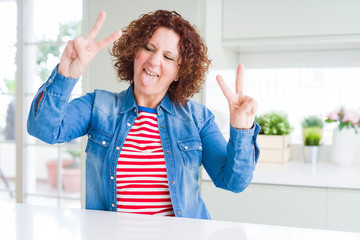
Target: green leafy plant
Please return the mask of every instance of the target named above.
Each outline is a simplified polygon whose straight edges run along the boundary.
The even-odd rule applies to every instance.
[[[322,133],[322,128],[315,127],[312,127],[308,128],[304,128],[302,129],[303,135],[304,146],[319,146],[321,145]]]
[[[315,115],[311,116],[305,117],[301,123],[302,127],[303,141],[305,146],[320,146],[323,132],[323,128],[324,124],[321,118]]]
[[[302,126],[302,128],[309,128],[314,127],[319,128],[323,128],[323,124],[324,126],[322,119],[317,116],[313,115],[314,116],[309,116],[304,118],[301,124]]]
[[[288,117],[286,113],[273,111],[256,117],[255,121],[260,125],[261,129],[260,134],[271,135],[287,135],[291,133],[292,129],[288,120]]]

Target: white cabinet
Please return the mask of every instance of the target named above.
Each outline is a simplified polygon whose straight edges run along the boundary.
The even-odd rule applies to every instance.
[[[333,189],[328,189],[327,196],[327,225],[329,229],[348,231],[360,231],[360,190],[355,190]]]
[[[202,181],[202,195],[213,220],[223,220],[262,224],[279,225],[288,226],[338,230],[349,231],[360,231],[360,190],[341,189],[276,185],[258,184],[252,184],[243,192],[239,194],[235,194],[224,190],[215,188],[211,181]]]
[[[223,0],[223,35],[224,45],[244,52],[249,51],[278,50],[296,50],[329,49],[337,48],[344,49],[359,48],[360,44],[360,1],[354,0],[330,0],[332,1],[319,0],[315,1],[311,0],[274,0],[270,1],[264,0]]]

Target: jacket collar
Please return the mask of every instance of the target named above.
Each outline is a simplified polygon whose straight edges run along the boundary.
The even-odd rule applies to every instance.
[[[174,114],[175,107],[174,104],[170,99],[168,95],[168,93],[166,93],[164,97],[160,103],[158,107],[159,110],[159,107],[163,108],[163,109],[172,114]]]
[[[124,113],[133,110],[137,108],[136,106],[135,99],[133,91],[133,85],[131,84],[125,92],[125,100],[121,109],[121,113]],[[166,93],[166,94],[162,100],[157,108],[157,111],[160,107],[162,108],[168,112],[174,114],[175,107],[173,102],[170,99],[168,95],[168,93]]]
[[[125,96],[124,100],[123,105],[121,108],[121,113],[124,113],[137,108],[136,105],[134,96],[133,91],[133,85],[131,84],[125,92]]]

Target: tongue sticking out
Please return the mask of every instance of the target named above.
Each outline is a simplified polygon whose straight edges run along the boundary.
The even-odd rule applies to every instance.
[[[143,71],[141,78],[142,82],[145,86],[149,86],[153,84],[158,77],[157,75],[151,75],[147,73],[145,72],[147,71]]]

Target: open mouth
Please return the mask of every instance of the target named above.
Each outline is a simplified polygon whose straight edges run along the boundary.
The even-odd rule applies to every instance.
[[[152,76],[156,76],[159,77],[159,75],[148,70],[144,68],[143,71]]]

